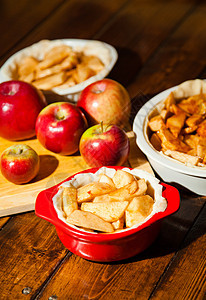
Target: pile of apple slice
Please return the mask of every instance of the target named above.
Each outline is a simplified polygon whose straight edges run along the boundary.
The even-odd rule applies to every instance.
[[[66,220],[70,224],[75,225],[86,230],[92,231],[105,232],[109,233],[131,227],[139,224],[145,220],[151,213],[153,209],[154,200],[150,195],[146,194],[148,187],[144,178],[140,179],[125,171],[121,170],[117,170],[112,178],[111,178],[105,174],[100,174],[98,180],[87,184],[77,188],[71,185],[69,186],[60,186],[61,191],[61,196],[60,200]]]

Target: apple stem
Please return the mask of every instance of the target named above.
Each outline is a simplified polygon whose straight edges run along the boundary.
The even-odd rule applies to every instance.
[[[23,153],[23,149],[18,149],[17,154],[18,155]]]
[[[102,93],[102,90],[98,89],[100,90],[93,90],[91,91],[95,94],[99,94]]]
[[[14,91],[10,91],[8,94],[10,97],[10,95],[14,95],[16,93]]]
[[[65,115],[64,111],[60,110],[57,110],[55,115],[56,119],[60,121],[65,119]]]
[[[103,123],[103,121],[100,122],[102,134],[104,132]]]

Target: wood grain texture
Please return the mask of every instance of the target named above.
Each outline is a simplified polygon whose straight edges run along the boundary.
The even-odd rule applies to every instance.
[[[176,29],[167,38],[162,46],[158,48],[147,63],[143,67],[137,76],[137,77],[128,88],[131,95],[136,95],[140,90],[142,94],[155,94],[163,90],[181,83],[186,80],[197,78],[200,73],[204,70],[206,55],[204,50],[206,46],[206,42],[204,38],[206,25],[206,20],[204,17],[206,12],[206,8],[204,4],[200,4],[196,9],[185,18],[182,21]],[[198,23],[198,27],[196,27],[197,21]]]
[[[0,6],[0,10],[1,28],[5,30],[1,30],[0,49],[0,56],[5,55],[7,51],[11,49],[17,43],[21,40],[32,31],[35,26],[40,23],[44,20],[62,4],[65,0],[50,0],[49,5],[43,0],[37,2],[24,0],[20,0],[17,5],[11,0],[2,0]]]
[[[98,32],[107,21],[128,1],[124,0],[113,1],[107,0],[103,1],[89,0],[88,1],[82,0],[77,1],[73,0],[64,1],[57,9],[53,11],[51,15],[40,22],[36,22],[36,26],[26,35],[22,37],[16,45],[9,51],[8,51],[0,61],[1,64],[10,56],[17,51],[25,47],[30,45],[43,39],[75,38],[90,39],[97,32]],[[33,11],[31,6],[30,11],[31,15],[33,13],[32,18],[36,19],[35,11]],[[47,1],[42,1],[46,6],[50,7],[50,3]],[[21,29],[20,32],[17,36],[23,35]],[[12,29],[12,33],[10,35],[13,33],[14,29]],[[35,5],[36,9],[38,7]],[[14,26],[10,27],[13,28]]]
[[[174,299],[205,299],[206,293],[206,284],[205,280],[206,272],[206,256],[205,252],[206,246],[206,234],[205,236],[206,228],[206,206],[205,204],[199,214],[197,219],[188,235],[186,237],[183,243],[179,252],[175,256],[171,264],[169,269],[165,273],[157,287],[154,294],[152,295],[151,299],[170,299],[170,295],[172,294]]]
[[[1,288],[1,299],[23,299],[22,291],[25,287],[29,287],[36,291],[53,272],[68,251],[63,246],[56,235],[54,226],[47,222],[40,219],[33,214],[35,213],[21,214],[16,217],[14,216],[7,224],[1,232],[0,238],[1,250],[0,274]],[[45,234],[47,237],[45,240]]]
[[[169,35],[173,33],[178,25],[186,17],[189,12],[195,8],[195,1],[186,1],[182,2],[172,1],[166,1],[163,6],[162,1],[154,1],[149,0],[145,1],[130,1],[112,20],[112,25],[103,27],[101,31],[95,36],[95,38],[104,40],[117,48],[119,55],[119,59],[110,76],[125,85],[128,85],[133,82],[135,87],[135,78],[144,66],[145,64],[166,41]],[[141,87],[133,91],[131,89],[131,94],[132,98],[141,91]],[[145,80],[144,84],[148,84],[148,80]],[[150,89],[148,93],[155,93]]]
[[[205,277],[206,270],[205,257],[205,198],[181,190],[181,204],[178,212],[163,220],[160,234],[152,246],[142,253],[126,261],[109,264],[93,263],[70,253],[61,243],[56,234],[54,226],[39,218],[32,212],[19,214],[0,218],[0,299],[49,299],[52,295],[64,300],[83,299],[133,299],[156,299],[171,300],[194,299],[202,300],[206,298]],[[109,43],[117,48],[119,56],[118,62],[109,77],[118,80],[126,86],[133,100],[131,123],[139,108],[156,93],[188,79],[200,77],[205,78],[206,70],[205,63],[206,59],[205,44],[206,20],[205,16],[206,8],[205,1],[189,0],[164,1],[160,0],[128,0],[104,0],[33,1],[22,0],[14,7],[11,0],[2,0],[4,6],[0,12],[0,21],[2,32],[0,55],[0,65],[13,53],[20,49],[44,38],[95,38]],[[62,158],[40,147],[34,139],[27,142],[41,153],[42,168],[37,182],[31,182],[32,194],[36,193],[37,185],[46,188],[69,175],[70,171],[75,172],[88,166],[82,164],[81,158],[77,155],[65,157],[66,162],[61,162]],[[140,167],[145,158],[135,145],[135,137],[131,135],[130,140],[132,146],[127,166]],[[0,176],[0,187],[5,199],[5,180]],[[21,291],[26,287],[31,287],[31,292],[24,296]],[[15,186],[7,188],[10,194],[15,193]],[[19,186],[18,193],[24,193],[24,187]],[[0,139],[1,147],[9,146],[10,142],[4,145]]]

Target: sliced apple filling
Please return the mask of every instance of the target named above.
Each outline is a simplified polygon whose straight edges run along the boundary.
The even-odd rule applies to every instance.
[[[155,149],[189,166],[193,166],[206,167],[206,86],[204,82],[200,80],[195,80],[186,82],[179,86],[179,89],[170,93],[168,97],[164,100],[164,104],[158,114],[150,118],[148,125],[150,131],[149,138],[151,143]],[[199,89],[199,93],[195,94]],[[191,96],[187,96],[191,93]]]
[[[154,201],[153,197],[147,194],[148,184],[144,178],[138,178],[130,173],[122,170],[117,170],[112,178],[104,174],[100,174],[97,181],[95,181],[77,188],[73,187],[61,186],[60,189],[63,189],[61,196],[62,209],[64,213],[67,223],[77,226],[85,230],[109,233],[132,227],[141,223],[150,215],[153,209]]]

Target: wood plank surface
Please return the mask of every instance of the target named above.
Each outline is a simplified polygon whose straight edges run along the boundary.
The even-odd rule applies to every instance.
[[[182,2],[172,1],[165,1],[163,6],[162,1],[155,1],[148,0],[144,1],[130,1],[112,20],[112,24],[111,24],[102,28],[99,33],[94,36],[96,39],[100,39],[112,44],[117,48],[119,55],[119,59],[110,76],[125,85],[135,82],[135,78],[144,66],[145,62],[152,57],[157,49],[163,44],[167,38],[190,12],[196,7],[196,1],[186,1]],[[142,87],[131,90],[132,98],[138,94]],[[149,93],[153,93],[157,91],[153,91],[150,90]],[[148,84],[148,79],[143,84]],[[124,24],[123,28],[120,24]]]
[[[181,248],[175,256],[169,268],[165,273],[157,287],[155,292],[150,299],[169,299],[171,294],[173,295],[174,299],[205,299],[206,287],[205,277],[206,275],[206,257],[205,253],[206,245],[206,222],[205,224],[206,216],[206,205],[204,205],[198,216],[197,220],[195,221],[194,225],[181,246]],[[192,276],[188,276],[188,274],[192,274]]]
[[[68,251],[64,247],[56,235],[54,226],[47,222],[42,222],[42,220],[36,217],[34,213],[29,213],[16,216],[13,216],[1,232],[0,238],[1,248],[1,260],[0,277],[1,283],[0,288],[1,294],[0,299],[23,299],[22,289],[29,287],[32,289],[32,294],[41,287],[41,286],[54,271],[54,270],[65,256]],[[49,237],[45,240],[45,234]],[[5,274],[7,274],[5,279]]]
[[[205,34],[206,22],[205,13],[206,15],[206,8],[204,4],[200,4],[194,11],[185,18],[183,20],[172,34],[168,36],[164,43],[153,55],[147,63],[146,63],[138,74],[137,77],[128,88],[131,95],[136,95],[139,90],[144,94],[155,94],[163,90],[181,83],[186,80],[197,78],[199,74],[201,74],[205,67],[205,63],[206,55],[204,50],[206,46]],[[196,27],[197,21],[198,23],[198,27]]]
[[[18,5],[12,0],[1,0],[0,7],[0,12],[1,28],[5,30],[1,30],[0,49],[0,56],[5,55],[10,48],[13,47],[21,40],[40,23],[44,20],[62,4],[65,0],[50,0],[49,5],[43,0],[36,1],[32,1],[22,0],[18,1]]]
[[[32,212],[11,215],[0,218],[0,299],[48,299],[52,300],[101,299],[138,299],[143,300],[150,299],[177,300],[193,299],[202,300],[206,298],[206,289],[205,276],[206,272],[205,239],[205,198],[180,190],[181,204],[178,212],[164,220],[158,238],[146,251],[126,261],[104,264],[87,261],[69,252],[62,244],[57,236],[54,226],[38,217]],[[138,109],[154,95],[185,80],[199,77],[204,78],[206,74],[206,42],[205,38],[206,26],[206,2],[199,0],[177,0],[173,1],[145,0],[120,0],[112,1],[88,0],[34,1],[20,0],[15,6],[11,0],[2,0],[0,9],[2,36],[0,43],[0,65],[16,51],[44,38],[52,39],[59,38],[89,38],[102,40],[116,47],[119,55],[118,63],[108,77],[119,81],[126,86],[132,98],[131,124]],[[88,168],[78,154],[63,158],[44,149],[34,140],[25,141],[40,153],[42,165],[40,173],[35,181],[28,185],[27,200],[39,190],[57,183],[74,172]],[[144,156],[136,146],[134,135],[130,133],[131,152],[126,166],[145,168],[152,172]],[[14,184],[10,184],[0,175],[1,192],[4,205],[7,196],[6,189],[11,195],[16,193],[18,198],[24,200],[25,186],[19,186],[17,190]],[[11,143],[0,139],[0,150]],[[23,294],[24,288],[28,288],[28,294]]]
[[[119,9],[124,5],[127,0],[110,1],[110,0],[101,1],[91,0],[87,1],[83,0],[77,1],[74,0],[65,1],[58,9],[54,10],[52,14],[47,18],[36,24],[36,25],[29,33],[19,40],[18,44],[14,45],[10,51],[8,51],[0,61],[1,65],[9,57],[14,53],[19,50],[43,39],[73,38],[90,39]],[[45,4],[50,8],[50,3]],[[37,19],[34,12],[33,18]],[[33,11],[31,6],[31,12]]]

